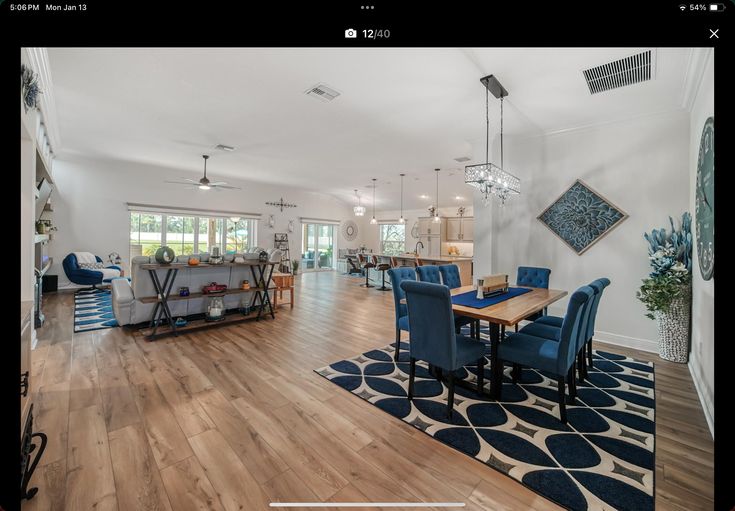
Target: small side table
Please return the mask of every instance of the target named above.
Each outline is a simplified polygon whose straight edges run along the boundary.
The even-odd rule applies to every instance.
[[[273,283],[275,284],[276,288],[274,292],[274,307],[279,306],[279,299],[281,300],[280,305],[290,304],[290,308],[294,308],[294,275],[286,273],[274,272],[272,276]],[[283,294],[284,290],[290,293],[290,302],[283,302]]]

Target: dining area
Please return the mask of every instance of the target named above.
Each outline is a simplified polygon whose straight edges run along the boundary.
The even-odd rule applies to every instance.
[[[568,295],[567,291],[549,288],[550,269],[519,266],[515,287],[506,286],[486,297],[476,285],[460,285],[456,265],[389,269],[396,309],[396,341],[394,347],[394,360],[401,361],[401,331],[408,331],[410,340],[407,354],[410,367],[408,397],[412,397],[416,362],[421,359],[430,365],[433,374],[444,376],[448,388],[447,417],[452,415],[455,380],[454,372],[465,366],[474,367],[476,393],[494,399],[501,399],[503,371],[495,369],[510,364],[512,382],[516,383],[521,376],[521,367],[525,366],[553,373],[557,377],[558,393],[558,419],[566,424],[565,402],[574,400],[577,374],[582,381],[587,374],[587,367],[593,365],[591,346],[597,309],[603,290],[610,282],[606,279],[599,279],[573,292],[564,317],[547,316],[548,306]],[[489,389],[485,388],[485,357],[489,358]],[[528,323],[519,329],[520,322]]]

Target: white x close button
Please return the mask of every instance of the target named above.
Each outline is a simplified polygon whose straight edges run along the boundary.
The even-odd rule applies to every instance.
[[[709,38],[711,39],[715,38],[719,39],[718,33],[719,31],[719,29],[709,29],[711,34]]]

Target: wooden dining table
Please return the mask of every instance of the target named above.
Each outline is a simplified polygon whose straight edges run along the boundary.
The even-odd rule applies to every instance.
[[[506,327],[515,325],[529,316],[543,309],[567,295],[566,291],[562,290],[535,288],[528,288],[532,291],[483,308],[475,308],[467,306],[452,304],[453,313],[489,322],[490,352],[492,376],[490,391],[490,398],[497,399],[499,389],[502,384],[502,370],[498,370],[498,348],[501,337],[501,329],[503,334]],[[469,285],[456,288],[449,290],[452,296],[458,295],[472,291],[476,293],[476,287]],[[480,329],[475,327],[474,331],[476,339],[480,339]],[[405,297],[401,302],[405,304]]]

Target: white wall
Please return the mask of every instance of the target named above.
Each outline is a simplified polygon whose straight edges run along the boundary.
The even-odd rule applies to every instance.
[[[477,272],[508,273],[513,281],[519,265],[551,267],[550,287],[571,291],[599,277],[608,277],[612,283],[605,292],[597,321],[597,338],[650,351],[657,351],[655,323],[644,316],[645,308],[634,296],[642,280],[650,272],[643,233],[668,224],[668,215],[678,218],[689,208],[689,116],[685,110],[539,137],[521,139],[505,137],[505,167],[522,179],[522,195],[509,199],[504,208],[491,204],[489,215],[475,194],[475,252]],[[543,224],[535,218],[578,178],[631,216],[580,256],[568,247]],[[567,299],[550,306],[550,313],[563,316]],[[491,253],[491,268],[484,268],[488,249]]]
[[[108,254],[114,251],[120,253],[126,260],[129,253],[129,214],[126,203],[130,202],[175,207],[188,207],[212,210],[235,211],[264,214],[258,226],[257,239],[258,246],[269,247],[273,245],[273,233],[287,231],[288,221],[294,219],[295,231],[289,234],[292,261],[301,254],[301,231],[300,216],[341,221],[353,217],[351,206],[329,195],[305,191],[289,187],[250,182],[227,178],[229,183],[242,188],[241,190],[202,191],[174,184],[166,184],[163,180],[179,180],[182,176],[197,179],[201,176],[163,167],[158,167],[130,162],[76,157],[55,160],[54,167],[55,189],[51,197],[54,208],[53,220],[58,229],[49,248],[55,262],[49,273],[59,275],[60,286],[69,285],[60,263],[67,254],[74,251],[90,251],[106,260]],[[281,197],[288,202],[295,203],[299,207],[286,209],[282,212],[276,207],[265,205],[265,201],[278,201]],[[348,242],[337,233],[337,248],[354,248],[360,245],[361,238]],[[276,224],[272,229],[266,225],[269,214],[275,214]],[[358,223],[359,234],[364,233],[364,227]]]
[[[714,278],[708,281],[703,280],[699,267],[696,243],[696,222],[693,221],[692,227],[694,240],[693,259],[692,342],[689,367],[700,397],[711,432],[714,438]],[[710,51],[708,59],[691,112],[689,151],[689,175],[691,191],[689,201],[689,207],[694,218],[696,181],[698,154],[702,130],[705,120],[714,114],[714,69],[713,52]],[[724,267],[721,260],[719,266]]]

